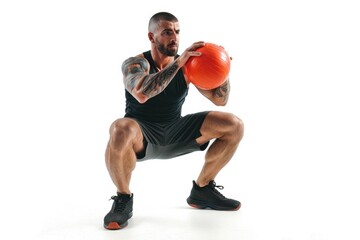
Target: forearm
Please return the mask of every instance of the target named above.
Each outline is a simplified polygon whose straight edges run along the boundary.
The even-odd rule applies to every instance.
[[[149,74],[150,70],[150,64],[144,57],[140,55],[135,57],[131,57],[124,61],[122,65],[123,79],[124,84],[127,91],[135,98],[141,103],[143,103],[162,92],[168,85],[172,80],[180,68],[185,64],[189,57],[196,56],[200,56],[202,53],[194,51],[198,48],[204,45],[204,42],[196,42],[184,51],[185,52],[162,70],[158,72],[153,74]]]
[[[122,68],[123,74],[123,79],[125,87],[140,103],[144,103],[150,98],[154,97],[165,89],[171,81],[177,72],[180,68],[177,59],[161,71],[153,74],[149,74],[150,66],[146,59],[141,57],[132,57],[123,62]]]
[[[230,84],[229,80],[226,80],[222,85],[215,89],[214,88],[214,93],[213,95],[217,102],[222,103],[219,105],[226,105],[227,102],[229,97],[230,89]]]
[[[151,74],[146,76],[143,81],[143,83],[141,86],[141,90],[144,95],[145,95],[149,98],[153,97],[162,92],[168,85],[176,74],[180,67],[178,63],[175,59],[175,61],[161,71],[155,74]]]
[[[198,48],[204,46],[204,42],[200,41],[195,43],[188,48],[172,63],[165,68],[161,71],[155,74],[151,74],[145,77],[141,85],[142,90],[142,94],[143,94],[149,98],[154,97],[165,89],[171,81],[178,71],[187,61],[191,56],[196,57],[201,55],[202,53],[194,51]]]
[[[200,92],[212,102],[216,105],[219,106],[225,106],[227,103],[229,97],[230,89],[230,84],[229,80],[226,80],[222,85],[214,89],[209,90],[205,90],[199,89]]]

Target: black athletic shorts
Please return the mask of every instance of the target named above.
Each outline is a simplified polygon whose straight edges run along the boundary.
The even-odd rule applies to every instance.
[[[137,154],[137,161],[142,161],[152,159],[169,159],[196,151],[202,151],[206,149],[209,143],[208,142],[200,146],[197,144],[196,139],[201,136],[200,129],[205,118],[209,111],[204,111],[184,116],[174,121],[167,123],[156,123],[144,121],[132,118],[139,123],[143,133],[145,150],[142,152]]]

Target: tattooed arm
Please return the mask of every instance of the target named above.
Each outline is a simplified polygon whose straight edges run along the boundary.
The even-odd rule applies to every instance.
[[[173,78],[180,67],[176,60],[161,71],[154,74],[149,74],[150,69],[150,65],[146,59],[142,57],[136,56],[138,57],[131,57],[124,61],[122,65],[123,79],[125,87],[140,103],[144,103],[144,102],[162,92],[167,86]]]
[[[216,105],[219,106],[225,106],[227,103],[229,97],[230,89],[230,83],[228,78],[222,85],[214,89],[208,90],[198,89],[202,95],[203,95],[206,97]]]
[[[162,70],[158,72],[153,74],[149,74],[150,68],[150,64],[145,58],[141,56],[131,57],[124,61],[122,65],[123,80],[125,87],[140,103],[144,103],[149,99],[159,94],[166,88],[178,71],[186,62],[191,56],[200,56],[201,53],[194,51],[198,48],[204,45],[204,42],[196,42],[184,51],[178,58],[168,65]]]

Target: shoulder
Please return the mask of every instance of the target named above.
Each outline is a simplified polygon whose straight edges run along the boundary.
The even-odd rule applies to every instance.
[[[146,61],[146,59],[143,53],[139,54],[135,56],[132,56],[126,59],[125,60],[123,63],[123,64],[131,62],[143,61],[145,59]]]
[[[130,69],[137,68],[137,69],[140,68],[146,70],[149,68],[149,63],[146,59],[143,54],[140,54],[135,56],[127,58],[123,63],[122,65],[122,69],[123,73],[127,73]]]

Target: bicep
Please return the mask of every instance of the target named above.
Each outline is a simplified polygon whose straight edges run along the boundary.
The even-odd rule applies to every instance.
[[[124,61],[122,65],[123,80],[124,82],[125,88],[131,93],[134,89],[138,89],[141,84],[142,83],[144,78],[149,74],[149,65],[148,61],[144,58],[140,57],[131,57]]]

